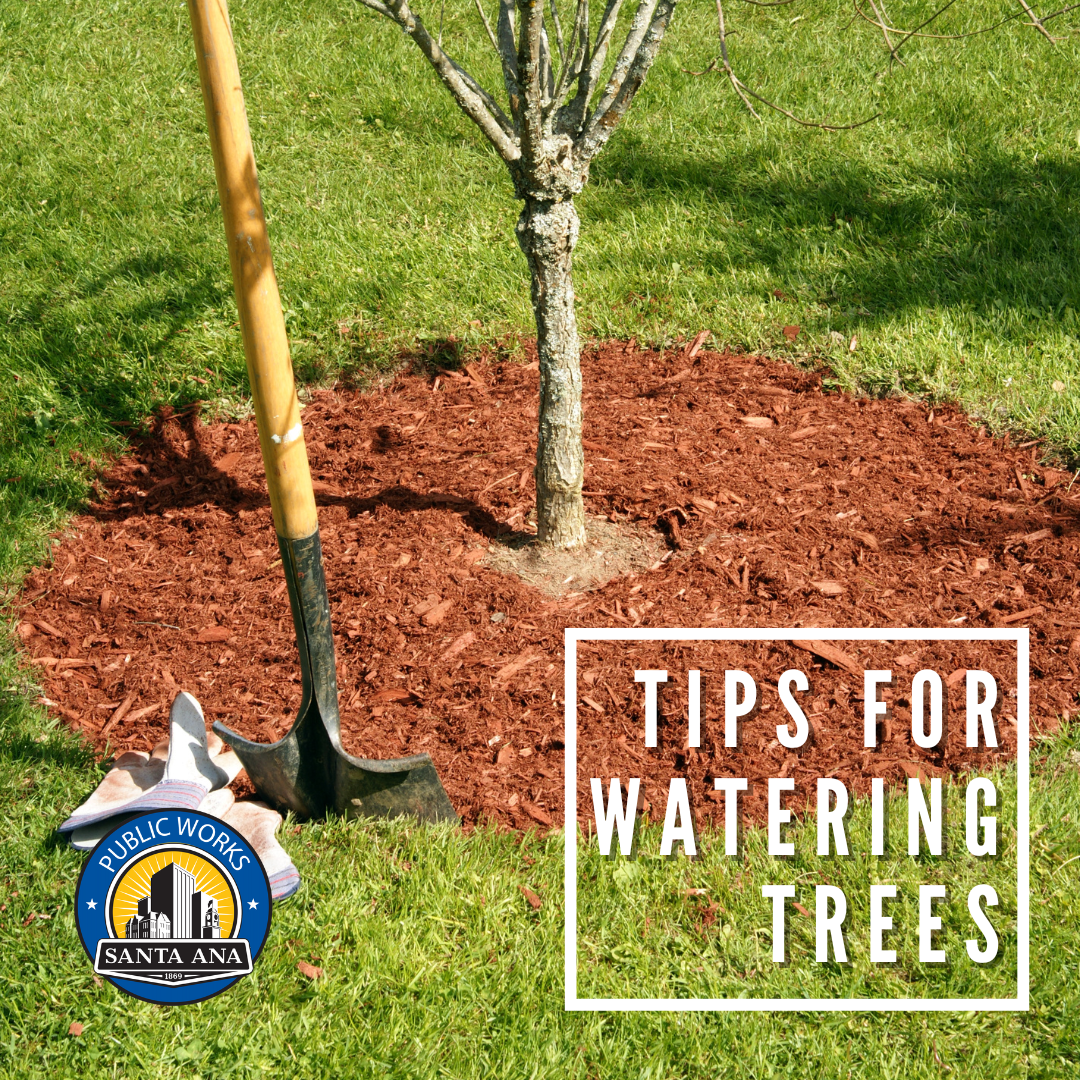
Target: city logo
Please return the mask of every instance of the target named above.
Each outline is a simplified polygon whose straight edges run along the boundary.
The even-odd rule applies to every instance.
[[[269,882],[258,856],[244,837],[219,819],[197,812],[169,810],[141,814],[124,822],[100,841],[82,872],[76,891],[76,921],[82,942],[97,973],[134,997],[161,1004],[195,1003],[221,992],[250,972],[268,934],[272,907]]]

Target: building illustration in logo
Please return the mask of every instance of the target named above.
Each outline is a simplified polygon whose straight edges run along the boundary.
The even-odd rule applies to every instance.
[[[151,876],[149,894],[139,899],[136,913],[125,923],[125,938],[130,939],[221,939],[220,917],[216,899],[195,888],[195,876],[174,862],[170,862]]]
[[[171,937],[171,919],[163,912],[149,911],[150,900],[148,896],[139,901],[137,913],[126,922],[125,935],[127,939],[166,939]]]

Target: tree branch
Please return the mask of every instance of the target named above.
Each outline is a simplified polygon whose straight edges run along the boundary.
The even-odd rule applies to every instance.
[[[377,0],[359,0],[360,3],[374,11],[389,18],[393,19],[394,15],[385,5]]]
[[[678,0],[655,0],[655,16],[646,31],[613,100],[603,112],[598,107],[574,145],[578,161],[588,163],[604,145],[621,119],[625,115],[642,84],[655,58]]]
[[[518,42],[517,64],[518,82],[523,98],[518,119],[521,153],[527,174],[533,174],[543,158],[543,132],[542,121],[544,100],[541,50],[544,8],[542,3],[535,0],[518,0],[521,19]]]
[[[1036,14],[1025,0],[1019,0],[1022,7],[1029,16],[1031,20],[1030,25],[1039,31],[1052,45],[1056,45],[1057,40],[1051,36]]]
[[[840,125],[835,125],[804,120],[752,91],[739,81],[742,90],[761,103],[805,127],[818,128],[829,131],[842,131],[855,129],[871,122],[880,116],[880,111],[855,123]]]
[[[1049,15],[1041,17],[1044,25],[1052,19],[1080,7],[1080,3],[1076,3],[1067,6]]]
[[[601,115],[606,111],[619,94],[631,65],[635,59],[646,34],[651,27],[658,0],[639,0],[639,4],[629,27],[626,40],[613,68],[603,95],[597,105],[593,116]]]
[[[546,26],[542,23],[540,34],[541,89],[544,103],[550,102],[554,89],[555,81],[553,60],[549,37]]]
[[[499,53],[503,67],[504,83],[515,122],[520,129],[520,118],[521,98],[518,74],[516,36],[517,36],[514,0],[500,0],[499,14],[497,24]]]
[[[469,88],[479,96],[494,118],[508,137],[513,138],[515,132],[513,122],[507,117],[494,97],[490,94],[466,71],[451,58],[446,57]]]
[[[561,67],[558,80],[551,97],[548,113],[560,107],[572,81],[580,75],[588,49],[587,30],[588,6],[587,0],[578,0],[567,52]]]
[[[607,55],[611,38],[622,4],[622,0],[608,0],[598,31],[596,40],[591,52],[583,61],[584,67],[579,77],[577,94],[559,115],[559,127],[572,135],[577,135],[584,125],[584,117],[599,80]],[[586,24],[585,33],[586,45],[588,41],[588,28]]]
[[[728,56],[726,42],[727,35],[722,0],[716,0],[718,20],[719,41],[723,66],[732,86],[751,114],[760,121],[762,119],[743,92],[740,82],[735,75]]]
[[[566,50],[563,37],[561,25],[557,11],[556,0],[550,0],[550,10],[556,37],[556,41],[560,58],[560,66],[565,68],[567,57]]]
[[[898,41],[894,48],[894,53],[910,38],[934,21],[956,2],[956,0],[947,0],[943,7],[938,10],[912,31],[908,33]]]
[[[1018,12],[1008,16],[998,22],[974,31],[958,34],[943,34],[921,33],[917,31],[907,31],[886,25],[871,18],[859,7],[858,0],[853,0],[855,10],[858,17],[871,24],[887,30],[892,33],[905,35],[905,40],[909,37],[914,37],[938,40],[960,40],[970,37],[978,36],[992,31],[1020,17],[1024,13]],[[1048,16],[1043,19],[1043,23],[1055,16]],[[1072,8],[1065,8],[1060,14]]]
[[[902,64],[904,63],[896,52],[889,35],[889,31],[885,25],[884,17],[875,0],[869,0],[872,9],[878,20],[878,25],[882,31],[887,48],[890,54],[890,62],[897,61]]]
[[[722,63],[731,84],[750,112],[757,119],[762,119],[749,101],[747,95],[771,109],[778,112],[802,126],[832,131],[849,130],[862,126],[877,118],[880,114],[876,113],[865,119],[849,125],[836,125],[804,120],[751,90],[735,75],[728,56],[726,45],[727,35],[722,4],[722,0],[716,0]]]
[[[490,41],[497,55],[501,55],[495,34],[488,20],[481,4],[480,0],[474,0],[474,4],[481,19]]]
[[[487,103],[495,104],[492,98],[445,53],[431,37],[421,19],[410,10],[406,0],[388,0],[385,10],[391,18],[413,39],[463,112],[476,124],[506,162],[511,165],[521,157],[521,152],[507,128],[509,123],[499,109],[494,114]],[[379,0],[360,0],[373,10],[380,10],[375,5]]]

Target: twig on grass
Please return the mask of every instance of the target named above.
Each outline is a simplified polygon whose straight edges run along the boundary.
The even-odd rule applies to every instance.
[[[722,0],[716,0],[722,66],[731,84],[751,114],[758,120],[763,119],[750,102],[747,95],[764,105],[803,126],[831,131],[851,130],[862,126],[877,118],[881,113],[875,113],[871,116],[852,124],[836,125],[805,120],[751,90],[735,75],[727,52],[726,39],[729,33],[726,29]],[[716,63],[715,59],[705,71],[713,70]]]

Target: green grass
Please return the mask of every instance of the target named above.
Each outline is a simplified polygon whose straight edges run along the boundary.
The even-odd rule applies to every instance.
[[[254,1077],[258,1076],[549,1077],[806,1077],[1075,1076],[1080,1040],[1074,973],[1080,957],[1075,867],[1080,848],[1074,823],[1080,816],[1080,731],[1068,732],[1035,747],[1032,801],[1032,1007],[1030,1013],[690,1015],[564,1013],[562,1008],[562,837],[543,839],[331,820],[283,837],[305,880],[301,893],[275,910],[271,935],[253,976],[206,1004],[173,1010],[134,1001],[107,985],[97,988],[77,937],[70,904],[82,857],[48,837],[58,807],[89,784],[90,760],[57,731],[35,736],[40,724],[29,707],[10,701],[1,762],[7,781],[0,796],[0,842],[5,853],[0,938],[0,1076]],[[955,955],[947,973],[932,975],[913,961],[902,933],[899,974],[869,974],[854,917],[849,942],[853,964],[815,972],[801,915],[789,915],[792,964],[773,972],[759,927],[770,925],[755,890],[764,881],[823,873],[845,888],[854,907],[865,888],[865,865],[800,853],[796,864],[779,870],[752,837],[740,889],[711,853],[697,865],[638,860],[657,892],[618,878],[619,863],[586,852],[581,863],[582,989],[695,990],[796,992],[883,990],[886,994],[1011,993],[1009,856],[975,869],[962,859],[915,868],[905,857],[876,871],[883,881],[931,880],[949,870],[954,895],[946,920],[948,949],[969,933],[961,900],[969,878],[997,883],[1003,904],[994,917],[1005,945],[1003,962],[978,971]],[[683,899],[681,889],[706,884],[724,909],[709,932],[696,930],[700,901]],[[324,968],[324,978],[311,983],[295,967],[300,959]],[[535,913],[518,890],[523,885],[540,895],[543,906]],[[652,920],[649,938],[641,935],[645,903]],[[898,924],[914,917],[909,906],[897,905]],[[79,1039],[66,1034],[74,1019],[85,1025]],[[764,972],[756,982],[738,978],[752,967]]]
[[[1058,19],[1055,49],[1019,21],[967,42],[911,42],[906,65],[889,70],[872,28],[850,23],[850,5],[834,1],[772,9],[729,5],[732,56],[746,83],[804,116],[842,121],[882,112],[872,125],[836,134],[751,118],[716,74],[697,76],[717,52],[710,4],[686,5],[631,114],[596,164],[583,197],[575,280],[584,334],[669,342],[708,326],[720,344],[831,364],[844,386],[958,399],[992,426],[1044,436],[1067,458],[1080,452],[1077,367],[1080,140],[1074,109],[1077,37]],[[0,1076],[471,1076],[588,1077],[1075,1075],[1079,1059],[1076,876],[1080,736],[1070,730],[1039,748],[1033,786],[1032,933],[1033,1009],[1025,1015],[587,1015],[562,1012],[561,841],[329,822],[285,837],[306,881],[299,897],[280,908],[258,972],[219,999],[186,1010],[166,1011],[94,986],[69,910],[81,858],[50,839],[52,827],[97,775],[88,754],[46,722],[10,639],[0,648],[0,941]],[[76,0],[64,6],[0,0],[0,521],[0,584],[10,599],[25,569],[48,556],[48,537],[87,496],[97,467],[154,407],[203,399],[218,413],[245,414],[247,389],[186,10],[137,0]],[[517,211],[504,170],[396,30],[349,0],[253,0],[232,11],[255,146],[297,370],[306,382],[358,376],[392,363],[401,347],[514,343],[531,329],[524,261],[512,236]],[[711,854],[698,867],[642,860],[669,943],[661,959],[644,951],[640,915],[648,893],[597,858],[583,861],[583,987],[702,988],[698,959],[738,941],[720,987],[759,962],[762,906],[734,889]],[[445,40],[492,85],[498,81],[464,3],[449,4]],[[679,888],[700,871],[723,900],[719,929],[704,939]],[[958,3],[935,27],[949,33],[990,23],[1014,4]],[[842,874],[855,900],[868,867],[806,858],[783,872]],[[893,0],[890,16],[912,26],[931,5]],[[869,975],[857,963],[826,976],[842,989]],[[789,990],[805,975],[805,963],[765,976]],[[309,984],[294,966],[316,955],[328,977]],[[977,976],[998,994],[1009,973],[1005,962]],[[907,954],[892,982],[928,978]],[[519,884],[544,896],[538,914],[524,904]],[[776,869],[757,851],[750,870],[773,879]],[[794,345],[781,332],[788,323],[803,327]],[[87,1025],[80,1039],[65,1034],[72,1019]],[[943,978],[970,978],[960,960]],[[1007,881],[1007,859],[987,872]]]

